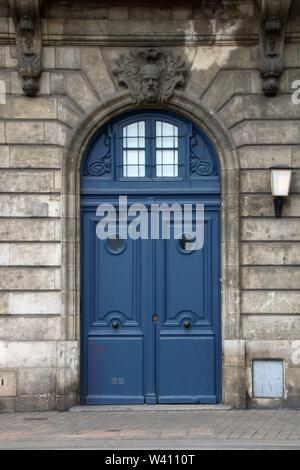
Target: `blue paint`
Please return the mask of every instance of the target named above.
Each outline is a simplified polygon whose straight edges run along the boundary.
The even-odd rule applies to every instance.
[[[93,139],[87,151],[81,170],[81,263],[82,267],[81,280],[82,351],[81,355],[82,401],[88,404],[123,403],[217,403],[221,398],[221,331],[220,308],[220,170],[216,151],[206,135],[191,123],[174,114],[150,110],[127,115],[106,125]],[[100,203],[109,202],[116,204],[120,194],[127,195],[129,204],[139,202],[148,206],[153,203],[205,203],[205,243],[203,249],[186,254],[178,246],[178,240],[127,240],[125,246],[114,247],[96,237],[96,226],[99,220],[96,216],[96,208]],[[155,120],[161,120],[179,126],[179,175],[173,178],[156,178],[155,173]],[[140,119],[146,122],[146,175],[142,178],[124,178],[122,172],[122,127]],[[153,314],[157,314],[157,321],[153,321]],[[190,328],[185,327],[189,321]]]

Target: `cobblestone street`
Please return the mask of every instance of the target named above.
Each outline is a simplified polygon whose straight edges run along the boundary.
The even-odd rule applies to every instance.
[[[84,411],[78,410],[62,413],[56,412],[7,414],[0,414],[0,449],[42,449],[51,448],[74,449],[78,448],[119,449],[180,449],[273,448],[300,448],[300,411],[292,410],[267,411],[259,410],[251,410],[247,411],[222,409],[198,409],[194,406],[181,408],[159,406],[155,407],[103,407],[94,411]]]

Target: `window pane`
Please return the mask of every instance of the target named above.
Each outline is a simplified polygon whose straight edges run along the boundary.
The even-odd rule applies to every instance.
[[[178,127],[168,123],[160,121],[156,121],[156,177],[178,177]]]
[[[156,177],[178,177],[178,149],[172,150],[156,150]]]
[[[126,148],[138,148],[145,147],[145,124],[144,120],[139,122],[130,124],[130,125],[124,127],[123,130],[123,147]]]
[[[145,150],[123,150],[123,177],[134,177],[145,176]]]
[[[156,121],[156,147],[159,148],[177,148],[178,146],[178,127],[171,124],[160,121]]]
[[[139,122],[133,123],[123,128],[123,177],[145,177],[145,124],[144,120]]]

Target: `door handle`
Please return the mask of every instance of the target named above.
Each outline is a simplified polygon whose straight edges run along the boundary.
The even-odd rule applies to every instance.
[[[189,329],[191,326],[191,324],[189,320],[184,320],[183,322],[183,326],[185,329]]]
[[[119,329],[120,327],[120,322],[118,321],[113,321],[112,324],[112,328],[115,329]]]
[[[153,314],[152,317],[152,322],[155,323],[158,321],[158,315],[157,314]]]

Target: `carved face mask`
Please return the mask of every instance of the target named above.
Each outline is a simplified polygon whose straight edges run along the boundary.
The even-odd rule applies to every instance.
[[[140,71],[142,80],[142,92],[144,96],[145,101],[150,102],[154,102],[158,101],[159,95],[159,87],[160,71],[158,66],[154,64],[147,64],[142,67]]]

